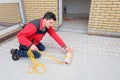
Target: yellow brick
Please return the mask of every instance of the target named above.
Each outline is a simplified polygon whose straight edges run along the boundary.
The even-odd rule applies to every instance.
[[[99,24],[97,23],[92,23],[93,26],[94,24],[94,26]]]
[[[104,18],[99,18],[100,21],[108,21],[110,19]]]
[[[102,23],[109,24],[113,24],[114,22],[105,21]]]
[[[111,29],[113,28],[109,26],[105,26],[102,28],[107,29]]]
[[[108,24],[108,26],[109,26],[113,29],[118,29],[119,28],[117,24]]]
[[[93,1],[91,1],[91,5],[95,4],[95,2]]]
[[[26,19],[29,21],[29,19],[30,19],[38,18],[44,15],[44,13],[48,12],[46,11],[51,11],[53,12],[57,15],[58,8],[57,10],[58,7],[57,4],[58,6],[58,1],[56,0],[43,0],[45,1],[41,0],[37,0],[33,1],[34,0],[28,0],[30,1],[25,1],[24,4],[25,7],[27,6],[27,8],[25,8],[26,15],[26,17],[30,17],[29,16],[31,17]],[[58,26],[58,21],[54,24],[57,24]],[[29,7],[30,7],[30,8],[29,9]]]
[[[118,19],[109,19],[109,21],[115,21],[113,22],[117,21],[116,22],[120,21],[120,19],[116,18]]]
[[[120,33],[120,29],[118,30],[114,31]]]
[[[97,25],[106,26],[108,25],[106,24],[105,24],[102,23]]]
[[[97,7],[95,8],[94,9],[94,10],[98,10],[102,9]]]
[[[92,18],[92,20],[96,20],[95,21],[100,19],[96,18]]]
[[[115,2],[119,1],[118,2],[120,1],[118,0],[108,0],[110,3],[110,1]]]
[[[93,16],[96,18],[104,18],[104,16]]]
[[[108,0],[98,0],[96,1],[106,2]]]
[[[117,14],[120,14],[120,11],[116,11]]]
[[[96,29],[99,31],[106,31],[106,29]]]
[[[96,30],[98,29],[94,27],[92,28],[90,29],[92,30]]]
[[[112,16],[105,16],[105,18],[109,19],[114,18],[116,17]]]
[[[101,8],[101,10],[103,10],[108,11],[112,9],[113,8]]]
[[[119,3],[118,8],[120,8],[120,4]]]
[[[111,16],[113,16],[120,17],[120,14],[111,14]]]
[[[102,8],[108,6],[106,5],[97,5],[97,7],[101,7]]]
[[[113,32],[117,31],[116,30],[110,29],[106,29],[106,31]]]
[[[92,8],[93,6],[93,8],[97,6],[98,5],[91,5]]]
[[[93,14],[93,15],[98,16],[99,16],[100,13],[96,13],[98,12],[94,13]]]
[[[113,10],[109,11],[105,11],[108,13],[116,13],[116,11],[111,11]]]
[[[107,2],[109,1],[105,2],[103,0],[102,4],[109,5],[114,3],[112,2]]]
[[[96,12],[103,13],[107,12],[104,10],[96,10]]]
[[[119,7],[116,5],[107,5],[107,7],[115,8]]]
[[[91,10],[90,9],[91,13],[96,12],[96,10]]]
[[[118,22],[113,22],[114,24],[119,25],[120,25],[120,21]]]
[[[112,8],[112,10],[119,11],[120,11],[120,8]]]
[[[120,32],[120,30],[118,30],[120,28],[118,28],[120,24],[120,19],[119,19],[120,17],[119,13],[120,15],[120,10],[117,8],[120,8],[119,3],[115,3],[115,1],[111,1],[107,0],[109,1],[102,0],[104,1],[99,0],[101,1],[96,0],[94,1],[94,5],[96,2],[96,4],[100,4],[100,2],[102,2],[102,4],[98,6],[91,8],[93,11],[93,12],[91,11],[93,13],[90,13],[90,19],[88,19],[93,21],[89,21],[89,24],[88,29],[95,30],[95,31],[98,30],[106,31],[115,32],[117,30]],[[94,9],[96,11],[95,13],[94,11]],[[99,14],[99,15],[96,14],[100,13]],[[104,6],[105,5],[107,6]]]
[[[100,23],[100,24],[104,22],[105,21],[93,21],[96,23]]]
[[[0,4],[0,21],[4,22],[13,23],[19,23],[21,20],[19,11],[18,4],[14,3],[8,3],[4,4]]]
[[[101,4],[101,2],[95,1],[94,5],[95,4],[97,5]]]
[[[119,2],[115,2],[114,0],[113,4],[118,5],[120,5],[120,0]]]
[[[101,29],[104,28],[100,25],[97,25],[93,27],[97,29]]]
[[[111,14],[109,13],[102,13],[99,15],[104,16],[109,16]]]

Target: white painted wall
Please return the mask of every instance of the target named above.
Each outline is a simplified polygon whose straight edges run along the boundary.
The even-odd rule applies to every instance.
[[[63,0],[63,6],[66,6],[67,12],[69,14],[89,14],[90,2],[90,0]]]

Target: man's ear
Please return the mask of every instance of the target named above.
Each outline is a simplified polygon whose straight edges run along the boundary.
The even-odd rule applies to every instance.
[[[44,18],[44,22],[48,21],[46,20],[48,19]]]

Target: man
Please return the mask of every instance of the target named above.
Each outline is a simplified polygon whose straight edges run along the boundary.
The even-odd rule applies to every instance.
[[[37,52],[37,50],[39,50],[44,51],[45,49],[45,47],[41,42],[42,39],[45,35],[47,31],[51,37],[63,48],[64,48],[66,52],[71,50],[69,49],[71,48],[68,48],[64,42],[62,40],[56,33],[54,29],[52,27],[53,23],[56,21],[56,17],[54,13],[50,12],[48,12],[46,13],[45,14],[43,18],[34,20],[28,23],[23,27],[25,28],[21,30],[17,35],[18,40],[20,44],[19,49],[20,50],[16,49],[11,49],[10,51],[12,55],[12,59],[15,60],[19,60],[19,58],[24,57],[28,57],[27,53],[28,49],[31,49],[33,53],[35,58],[38,58],[42,55]]]

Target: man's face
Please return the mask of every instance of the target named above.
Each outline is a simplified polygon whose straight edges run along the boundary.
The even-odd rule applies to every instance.
[[[50,20],[45,19],[45,25],[44,23],[45,27],[49,28],[51,25],[52,27],[55,21],[52,19],[48,19]]]

